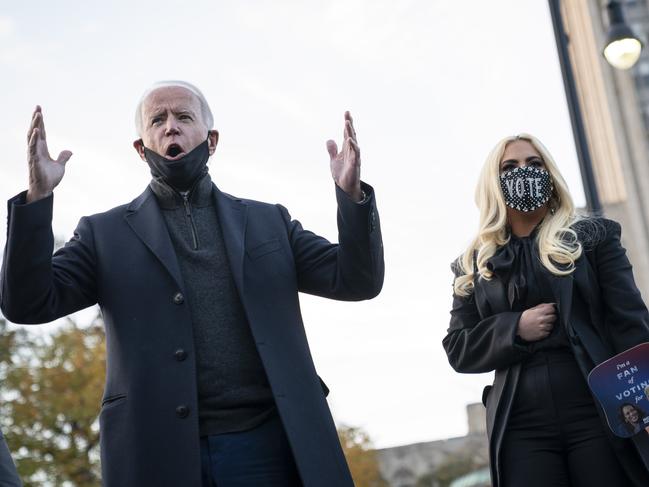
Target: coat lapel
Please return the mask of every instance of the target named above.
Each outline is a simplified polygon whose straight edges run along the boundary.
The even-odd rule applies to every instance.
[[[510,307],[508,302],[504,283],[494,274],[490,280],[485,279],[478,277],[477,285],[475,287],[475,297],[477,306],[481,316],[483,318],[494,313],[509,311]],[[476,260],[478,253],[474,251],[473,260],[473,268],[475,277],[479,275]]]
[[[245,249],[245,241],[248,207],[242,201],[224,193],[214,186],[214,196],[220,225],[232,274],[242,300],[244,296],[244,287],[243,268]]]
[[[511,309],[507,299],[505,287],[501,279],[494,275],[490,280],[479,278],[480,286],[476,286],[476,289],[480,289],[484,294],[483,300],[484,299],[488,305],[492,313],[498,313],[512,310]],[[480,300],[479,295],[476,295],[476,299]]]
[[[601,293],[597,276],[589,260],[587,254],[577,261],[577,266],[574,273],[574,282],[576,288],[589,306],[589,312],[597,314],[600,319],[602,315],[601,308]],[[596,326],[600,332],[604,331],[597,326],[601,320],[596,316],[590,316]]]
[[[570,324],[582,344],[584,349],[583,353],[588,356],[593,365],[603,362],[613,355],[613,350],[609,348],[603,313],[597,276],[586,256],[582,256],[577,262],[577,266],[573,274],[575,287],[583,299],[583,306],[587,308],[573,317]],[[585,359],[581,363],[587,363]]]
[[[143,193],[129,205],[124,219],[145,245],[157,258],[173,278],[179,288],[183,290],[183,283],[177,258],[163,217],[151,189],[148,187]]]

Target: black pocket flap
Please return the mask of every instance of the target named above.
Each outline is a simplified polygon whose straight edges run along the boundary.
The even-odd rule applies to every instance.
[[[102,401],[101,405],[102,409],[104,407],[115,403],[126,398],[126,394],[116,394],[105,397]]]

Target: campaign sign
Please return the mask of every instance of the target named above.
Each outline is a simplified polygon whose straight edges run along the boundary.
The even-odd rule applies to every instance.
[[[591,371],[588,377],[589,386],[600,403],[605,413],[610,429],[618,436],[627,438],[640,433],[649,434],[649,343],[645,343],[629,349],[600,364]]]

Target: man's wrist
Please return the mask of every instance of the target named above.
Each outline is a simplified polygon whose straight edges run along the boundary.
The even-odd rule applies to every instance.
[[[356,203],[360,203],[364,201],[366,198],[366,193],[361,189],[360,184],[358,187],[353,189],[354,190],[349,191],[343,188],[341,188],[347,195],[350,199]]]
[[[343,201],[346,203],[351,203],[355,205],[364,206],[373,199],[373,188],[369,185],[367,183],[361,182],[360,187],[354,191],[348,191],[337,183],[335,183],[336,193],[340,205]]]
[[[51,190],[50,192],[42,192],[34,190],[28,189],[25,199],[26,203],[31,203],[47,197],[51,195],[52,194]]]

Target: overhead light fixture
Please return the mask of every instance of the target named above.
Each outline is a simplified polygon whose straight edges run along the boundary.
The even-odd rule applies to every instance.
[[[632,67],[637,61],[640,56],[643,45],[625,21],[621,6],[619,1],[613,0],[608,3],[607,7],[609,19],[609,31],[607,35],[603,54],[609,64],[618,69],[626,70]]]

